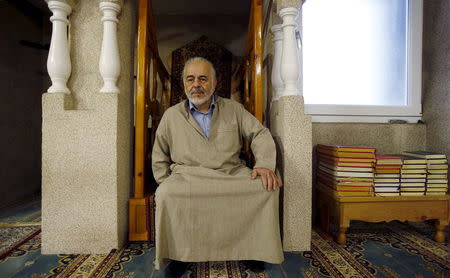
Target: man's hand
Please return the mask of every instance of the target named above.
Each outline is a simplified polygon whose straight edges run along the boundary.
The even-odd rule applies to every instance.
[[[268,191],[272,191],[282,186],[280,179],[278,178],[274,172],[269,169],[263,168],[254,168],[252,172],[252,174],[251,178],[254,179],[258,176],[262,177],[261,178],[262,184],[264,188]]]

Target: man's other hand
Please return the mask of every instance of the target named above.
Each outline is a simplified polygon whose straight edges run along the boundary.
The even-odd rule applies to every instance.
[[[274,172],[269,169],[265,168],[254,168],[252,172],[252,174],[251,178],[254,179],[258,176],[262,177],[261,178],[262,184],[264,188],[268,191],[272,191],[282,186],[280,179],[278,178]]]

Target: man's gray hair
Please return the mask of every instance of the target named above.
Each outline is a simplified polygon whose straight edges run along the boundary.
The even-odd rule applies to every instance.
[[[193,57],[189,59],[188,59],[185,64],[182,73],[182,80],[184,80],[187,66],[191,63],[193,62],[197,62],[199,61],[207,63],[209,65],[210,65],[212,72],[212,74],[215,80],[217,80],[216,72],[214,66],[208,59],[201,57]]]

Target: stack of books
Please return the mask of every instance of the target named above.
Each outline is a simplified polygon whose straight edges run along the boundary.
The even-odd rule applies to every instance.
[[[402,160],[400,156],[387,155],[383,155],[379,154],[381,155],[376,155],[375,171],[374,182],[374,188],[375,196],[400,196],[400,177],[402,164]]]
[[[427,166],[426,159],[411,156],[407,155],[399,155],[402,159],[403,164],[401,169],[400,190],[400,194],[403,196],[419,196],[425,194],[426,186]]]
[[[448,190],[448,161],[446,155],[441,153],[437,153],[424,151],[414,151],[412,152],[403,152],[407,155],[417,157],[426,160],[427,167],[426,172],[426,195],[445,195]]]
[[[371,147],[340,146],[334,145],[326,145],[318,144],[317,148],[318,165],[317,178],[318,186],[331,188],[337,196],[373,196],[373,185],[375,154],[376,149]]]

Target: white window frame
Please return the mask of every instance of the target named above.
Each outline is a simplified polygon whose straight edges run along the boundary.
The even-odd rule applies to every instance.
[[[423,17],[423,0],[408,0],[408,7],[407,54],[407,105],[403,106],[365,105],[339,105],[305,104],[305,113],[311,115],[313,122],[388,122],[391,120],[402,120],[411,123],[416,123],[421,120],[422,112],[421,98],[422,92],[422,39]]]

